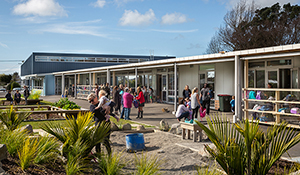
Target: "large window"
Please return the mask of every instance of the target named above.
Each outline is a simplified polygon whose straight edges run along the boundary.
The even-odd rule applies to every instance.
[[[149,61],[149,59],[145,59],[129,58],[114,58],[90,57],[64,57],[46,56],[35,56],[35,61],[38,62],[106,62],[123,63],[136,63],[140,62]]]

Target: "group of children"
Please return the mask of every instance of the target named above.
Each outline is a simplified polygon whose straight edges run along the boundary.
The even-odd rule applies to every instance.
[[[193,123],[192,113],[191,102],[190,98],[188,97],[184,99],[179,101],[179,105],[177,110],[176,113],[177,120],[180,122],[182,118],[184,118],[186,122]],[[204,116],[205,118],[206,113],[206,109],[203,109],[201,106],[199,110],[200,116],[201,121]]]
[[[5,97],[8,102],[9,100],[12,105],[14,100],[16,100],[15,101],[18,106],[21,100],[21,93],[20,95],[19,90],[16,90],[16,93],[14,95],[14,99],[12,98],[11,90],[8,90],[6,95],[5,96]]]

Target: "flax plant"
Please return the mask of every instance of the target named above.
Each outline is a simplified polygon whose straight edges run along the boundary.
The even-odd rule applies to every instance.
[[[33,139],[27,138],[25,141],[24,145],[22,147],[18,152],[18,154],[20,162],[21,169],[24,170],[28,168],[32,163],[36,155],[37,150],[38,146],[38,142],[37,139]]]
[[[40,137],[38,141],[38,144],[36,156],[35,155],[34,162],[36,164],[41,164],[48,163],[52,161],[57,159],[59,151],[58,152],[59,145],[56,139],[49,137]]]
[[[126,166],[127,162],[126,164],[125,161],[123,157],[123,152],[119,152],[121,153],[109,154],[104,154],[102,153],[97,155],[99,162],[99,166],[103,175],[118,175],[122,173],[122,168]]]
[[[152,154],[149,158],[147,155],[147,153],[143,153],[139,156],[138,157],[135,153],[135,158],[134,160],[136,168],[135,175],[157,175],[161,174],[159,172],[161,168],[161,166],[164,162],[164,160],[160,160],[158,156],[156,154]]]
[[[17,130],[13,130],[13,131],[5,129],[3,129],[2,131],[1,129],[0,139],[0,143],[2,143],[6,145],[9,153],[12,157],[14,157],[16,156],[19,149],[21,148],[25,141],[26,135],[27,137],[27,132],[23,130],[24,131]]]
[[[208,137],[216,147],[215,149],[205,145],[206,149],[219,164],[226,173],[231,175],[238,174],[242,175],[243,174],[258,174],[262,175],[267,174],[272,165],[286,152],[295,145],[300,142],[300,134],[298,134],[292,129],[287,127],[287,123],[282,123],[269,128],[266,133],[263,132],[258,123],[249,122],[248,120],[240,123],[232,124],[223,117],[216,116],[207,119],[208,127],[197,121],[197,123],[206,133]]]
[[[12,131],[13,130],[17,129],[23,121],[27,118],[28,118],[31,113],[27,112],[25,112],[17,114],[12,105],[9,109],[1,111],[0,114],[0,119],[2,122],[7,128],[8,129]]]

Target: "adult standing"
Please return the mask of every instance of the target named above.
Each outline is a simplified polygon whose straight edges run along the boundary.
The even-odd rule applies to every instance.
[[[21,100],[21,93],[20,95],[19,90],[16,90],[16,93],[14,95],[14,99],[17,105],[19,105]]]
[[[134,98],[133,95],[132,96],[129,92],[129,88],[125,88],[125,91],[123,95],[123,100],[124,110],[125,120],[132,120],[128,117],[130,116],[130,112],[132,107],[132,103]]]
[[[198,89],[199,88],[195,87],[192,92],[191,99],[192,116],[193,121],[195,117],[196,119],[198,115],[198,111],[200,106],[200,99],[199,101],[200,97],[199,99]]]
[[[30,94],[30,93],[27,86],[25,84],[24,89],[24,95],[25,101],[25,105],[28,105],[27,97],[28,98]]]
[[[95,89],[94,90],[97,97],[99,100],[99,93],[100,89],[97,83],[95,85]]]
[[[186,85],[184,90],[183,91],[182,95],[183,93],[183,99],[189,98],[192,93],[191,94],[191,90],[190,90],[188,85]]]
[[[203,108],[207,109],[206,110],[206,114],[210,115],[209,114],[210,110],[209,111],[210,107],[210,92],[209,94],[210,90],[207,84],[208,83],[205,83],[203,88],[202,88],[200,92],[202,101],[203,101]]]
[[[104,90],[106,91],[106,97],[109,98],[110,92],[109,82],[108,84],[107,82],[103,89]]]
[[[108,106],[99,107],[99,108],[96,109],[96,107],[98,107],[99,103],[99,101],[96,95],[97,94],[92,93],[88,95],[88,99],[89,103],[91,103],[90,107],[90,111],[94,114],[94,117],[95,125],[98,126],[103,122],[107,122],[110,126],[110,120],[106,121],[106,119],[105,115],[110,113],[110,107]],[[110,155],[111,153],[111,149],[109,141],[110,136],[110,132],[109,130],[109,135],[104,139],[103,143],[107,150]],[[101,153],[101,147],[100,143],[96,145],[96,151],[97,153]]]
[[[124,109],[125,111],[124,106],[124,100],[123,96],[125,91],[123,84],[120,84],[119,87],[120,88],[119,92],[121,100],[121,105],[120,103],[121,111],[120,118],[123,119],[124,119],[123,115],[124,117]]]
[[[143,118],[143,109],[145,101],[143,91],[142,93],[141,87],[137,87],[137,92],[138,96],[136,97],[136,101],[137,100],[139,101],[138,110],[138,116],[135,118],[139,119],[137,118]]]
[[[118,115],[118,113],[120,110],[120,106],[121,100],[120,96],[122,95],[119,94],[118,87],[119,86],[114,86],[112,94],[113,96],[113,100],[115,104],[115,108],[114,106],[115,110],[115,114]]]

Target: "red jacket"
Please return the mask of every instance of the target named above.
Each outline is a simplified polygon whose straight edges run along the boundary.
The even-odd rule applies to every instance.
[[[139,91],[141,92],[138,94],[138,97],[136,97],[137,101],[138,99],[140,103],[144,103],[145,101],[144,96],[142,91]]]

